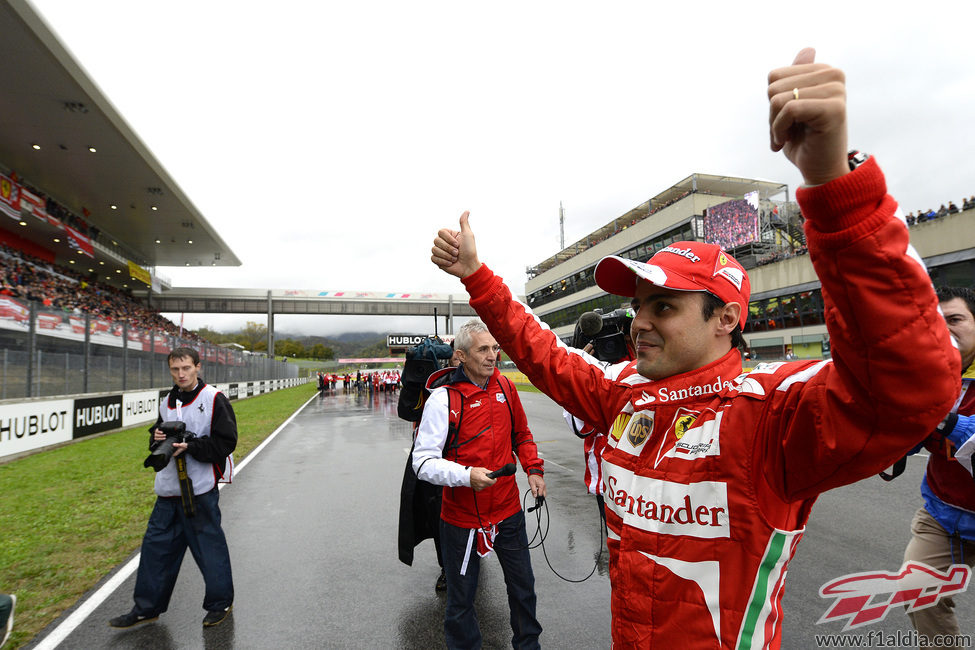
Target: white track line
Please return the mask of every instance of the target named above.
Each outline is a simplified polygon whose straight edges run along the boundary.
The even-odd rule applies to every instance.
[[[53,650],[62,642],[76,629],[127,579],[137,570],[141,554],[137,554],[126,564],[107,582],[93,594],[36,646],[35,650]],[[235,466],[234,473],[238,473],[298,415],[304,407],[319,395],[315,393],[241,462]],[[219,489],[223,489],[228,484],[219,484]]]

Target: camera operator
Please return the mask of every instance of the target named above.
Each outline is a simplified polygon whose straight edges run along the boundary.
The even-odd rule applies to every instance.
[[[198,377],[201,367],[198,351],[185,347],[173,349],[167,358],[174,384],[165,403],[160,404],[158,421],[151,429],[150,450],[155,452],[167,437],[159,427],[165,422],[181,422],[185,424],[186,440],[172,443],[172,459],[156,474],[154,489],[157,497],[143,541],[134,594],[134,607],[130,612],[112,619],[109,623],[112,627],[125,628],[155,619],[167,609],[185,551],[189,548],[205,580],[206,588],[203,605],[207,612],[202,625],[208,627],[221,623],[231,610],[234,594],[230,557],[221,522],[217,482],[230,468],[228,458],[237,445],[237,427],[234,413],[227,397]],[[176,466],[181,456],[185,462],[183,488]]]
[[[589,362],[600,364],[609,370],[612,365],[617,367],[616,375],[636,358],[630,332],[630,328],[638,303],[633,299],[630,309],[619,309],[610,314],[602,314],[598,311],[584,313],[578,321],[572,343],[574,347],[593,357]],[[583,441],[585,464],[584,481],[588,492],[596,497],[602,528],[606,530],[605,506],[603,496],[602,471],[602,455],[607,443],[606,433],[563,410],[563,416],[572,432]]]

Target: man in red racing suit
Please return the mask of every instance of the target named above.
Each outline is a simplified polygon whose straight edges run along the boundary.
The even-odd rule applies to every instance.
[[[480,262],[466,212],[458,230],[441,229],[431,259],[444,270],[463,279],[475,309],[500,344],[533,384],[577,417],[611,434],[603,461],[609,535],[613,647],[755,648],[780,646],[785,572],[818,493],[879,473],[926,437],[952,406],[959,389],[960,365],[923,264],[909,244],[907,228],[873,158],[851,171],[847,161],[845,90],[841,71],[813,62],[814,51],[802,50],[793,64],[768,75],[772,150],[783,150],[804,176],[805,187],[798,190],[811,259],[822,286],[834,360],[763,364],[743,375],[737,343],[748,309],[749,281],[742,267],[714,245],[681,241],[661,250],[646,264],[610,256],[596,266],[596,283],[610,294],[635,295],[640,305],[631,329],[638,360],[613,377],[568,348]]]

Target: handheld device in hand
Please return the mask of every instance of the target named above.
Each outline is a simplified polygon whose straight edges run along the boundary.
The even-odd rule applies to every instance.
[[[513,463],[509,463],[500,468],[487,474],[488,478],[492,478],[493,479],[504,476],[509,476],[514,474],[516,470],[516,465]]]

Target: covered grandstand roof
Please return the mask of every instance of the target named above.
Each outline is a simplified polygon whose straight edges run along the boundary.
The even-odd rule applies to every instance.
[[[94,245],[96,260],[123,267],[127,258],[143,266],[240,266],[240,260],[216,232],[36,12],[25,0],[8,0],[0,4],[0,78],[4,79],[0,100],[3,127],[0,131],[0,166],[47,195],[100,231]],[[72,254],[66,243],[53,243],[58,228],[33,219],[27,227],[18,227],[16,220],[0,217],[2,227],[56,254],[59,263]]]
[[[592,242],[598,242],[615,233],[620,226],[641,221],[658,209],[665,207],[694,192],[720,196],[726,196],[730,199],[741,198],[745,193],[757,190],[762,199],[788,192],[788,186],[782,183],[737,177],[694,173],[616,218],[532,268],[529,272],[541,273],[589,248]]]

